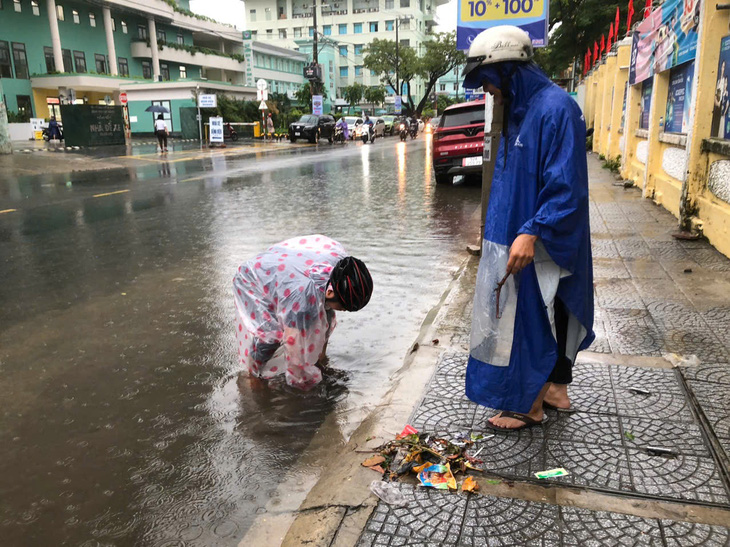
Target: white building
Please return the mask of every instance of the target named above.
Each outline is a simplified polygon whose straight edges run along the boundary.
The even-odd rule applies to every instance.
[[[399,19],[398,38],[402,46],[418,49],[429,37],[428,33],[436,24],[435,15],[437,6],[445,3],[449,0],[325,0],[318,0],[317,5],[317,23],[320,34],[337,42],[336,67],[337,96],[342,97],[341,89],[357,82],[367,86],[380,85],[380,75],[371,73],[363,67],[363,49],[375,38],[396,40],[396,23]],[[270,42],[280,47],[296,49],[295,41],[313,36],[313,0],[245,0],[247,28],[255,34],[255,40]],[[414,97],[423,94],[423,82],[413,81],[411,90]]]

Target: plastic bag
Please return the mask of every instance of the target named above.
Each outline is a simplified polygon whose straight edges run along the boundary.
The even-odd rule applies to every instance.
[[[698,366],[700,362],[697,356],[693,354],[688,356],[684,356],[674,353],[668,354],[663,354],[663,358],[671,363],[674,367],[687,366]]]
[[[383,501],[393,506],[400,507],[407,505],[407,500],[394,483],[389,483],[381,481],[372,481],[370,485],[370,491]]]

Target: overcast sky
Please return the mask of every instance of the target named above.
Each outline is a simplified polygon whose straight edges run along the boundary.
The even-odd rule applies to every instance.
[[[191,10],[197,13],[208,16],[221,22],[234,25],[238,28],[245,29],[245,9],[244,2],[240,0],[190,0]],[[437,8],[437,14],[440,24],[436,30],[443,31],[455,30],[456,24],[456,16],[457,4],[456,0],[449,0],[448,3]]]

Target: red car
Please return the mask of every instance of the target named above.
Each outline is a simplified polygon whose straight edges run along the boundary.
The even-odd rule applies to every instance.
[[[437,184],[451,184],[454,175],[481,174],[485,116],[485,104],[483,100],[457,104],[447,108],[441,117],[438,127],[434,129],[433,138],[433,165]]]

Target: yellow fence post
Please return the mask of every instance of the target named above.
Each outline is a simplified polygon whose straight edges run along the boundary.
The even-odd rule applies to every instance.
[[[593,109],[594,113],[594,118],[593,151],[600,153],[600,136],[602,129],[603,98],[605,79],[605,64],[601,62],[595,74],[596,81],[595,88],[595,92]]]
[[[630,57],[631,40],[625,39],[618,44],[616,61],[617,63],[614,73],[613,88],[613,98],[611,112],[609,141],[606,155],[610,158],[615,159],[619,156],[623,157],[625,146],[625,138],[622,120],[624,99],[628,77]]]
[[[601,114],[601,126],[599,148],[599,152],[607,157],[609,146],[612,116],[611,115],[614,97],[616,93],[614,87],[615,74],[617,63],[617,55],[613,52],[609,52],[606,56],[605,61],[605,65],[603,77],[604,81]]]

